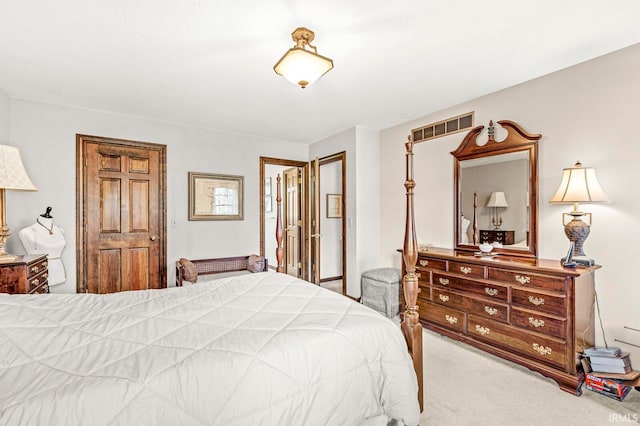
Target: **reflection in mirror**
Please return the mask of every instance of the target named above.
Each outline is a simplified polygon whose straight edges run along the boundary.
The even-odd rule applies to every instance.
[[[477,220],[477,244],[488,243],[496,246],[524,250],[528,249],[529,215],[529,165],[528,150],[460,161],[460,239],[459,243],[468,244],[474,240],[473,227],[469,226],[474,217],[474,193],[476,198],[475,216]]]

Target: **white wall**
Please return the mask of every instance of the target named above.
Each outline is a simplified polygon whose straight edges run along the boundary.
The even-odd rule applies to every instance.
[[[640,104],[640,44],[625,49],[391,128],[381,132],[381,189],[382,199],[380,228],[381,236],[381,263],[398,266],[402,260],[395,251],[403,242],[405,204],[402,183],[404,179],[404,143],[412,128],[470,111],[476,111],[476,125],[487,125],[490,120],[508,119],[519,123],[529,132],[542,134],[539,156],[539,258],[561,259],[568,246],[561,221],[562,212],[571,211],[571,207],[548,204],[559,184],[563,168],[572,166],[579,159],[585,167],[595,167],[603,189],[612,200],[611,204],[584,205],[582,209],[593,213],[593,224],[584,252],[603,266],[596,274],[596,284],[608,345],[620,346],[633,353],[634,363],[640,365],[640,352],[637,348],[613,341],[617,339],[640,345],[640,333],[626,330],[624,326],[640,329],[638,303],[640,292],[635,268],[640,238],[640,198],[635,187],[640,177],[638,162],[640,154],[637,120]],[[464,132],[419,144],[415,147],[416,179],[416,226],[419,239],[442,247],[453,247],[453,158],[450,154],[462,140]],[[604,342],[596,319],[596,334],[598,345]]]
[[[52,288],[52,292],[75,292],[76,258],[75,226],[76,222],[75,144],[76,133],[149,142],[167,145],[167,238],[168,286],[174,285],[174,263],[179,257],[200,258],[240,255],[259,252],[259,189],[262,184],[259,177],[259,156],[306,160],[308,155],[308,146],[284,141],[274,141],[183,126],[127,116],[12,99],[10,103],[11,144],[19,147],[26,167],[38,191],[28,192],[8,191],[7,196],[7,221],[13,232],[8,245],[11,252],[25,253],[16,235],[18,230],[31,223],[48,206],[52,206],[55,223],[66,230],[67,245],[62,255],[68,278],[65,284]],[[244,175],[244,221],[188,221],[188,171]],[[2,110],[0,106],[0,123],[2,123]]]
[[[9,98],[4,91],[0,90],[0,144],[9,144],[10,132],[10,102]]]

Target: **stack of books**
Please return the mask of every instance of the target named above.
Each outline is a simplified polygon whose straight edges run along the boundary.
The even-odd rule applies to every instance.
[[[624,353],[618,348],[590,348],[584,350],[584,355],[588,357],[593,372],[624,374],[632,372],[633,371],[628,353]]]

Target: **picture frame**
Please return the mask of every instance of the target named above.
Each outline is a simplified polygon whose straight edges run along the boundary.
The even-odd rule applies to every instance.
[[[326,194],[326,218],[342,218],[342,194]]]
[[[243,220],[243,205],[244,177],[235,175],[188,172],[189,190],[189,214],[188,218],[190,221],[211,220]]]
[[[266,196],[268,196],[272,195],[272,179],[271,177],[267,177],[266,179],[265,177],[265,188],[264,192]]]
[[[265,208],[265,212],[270,213],[273,211],[272,195],[265,195],[265,204],[264,202]]]

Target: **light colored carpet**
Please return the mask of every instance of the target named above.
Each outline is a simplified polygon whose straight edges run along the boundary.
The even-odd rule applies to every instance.
[[[633,424],[640,423],[640,392],[632,390],[622,403],[584,388],[580,398],[560,390],[555,382],[525,368],[478,350],[470,346],[425,330],[423,334],[424,388],[425,409],[421,416],[420,426],[457,425],[545,425],[580,426],[618,424],[622,423]]]
[[[320,283],[320,287],[326,288],[337,293],[342,294],[342,280],[336,280],[332,281],[329,281]]]

